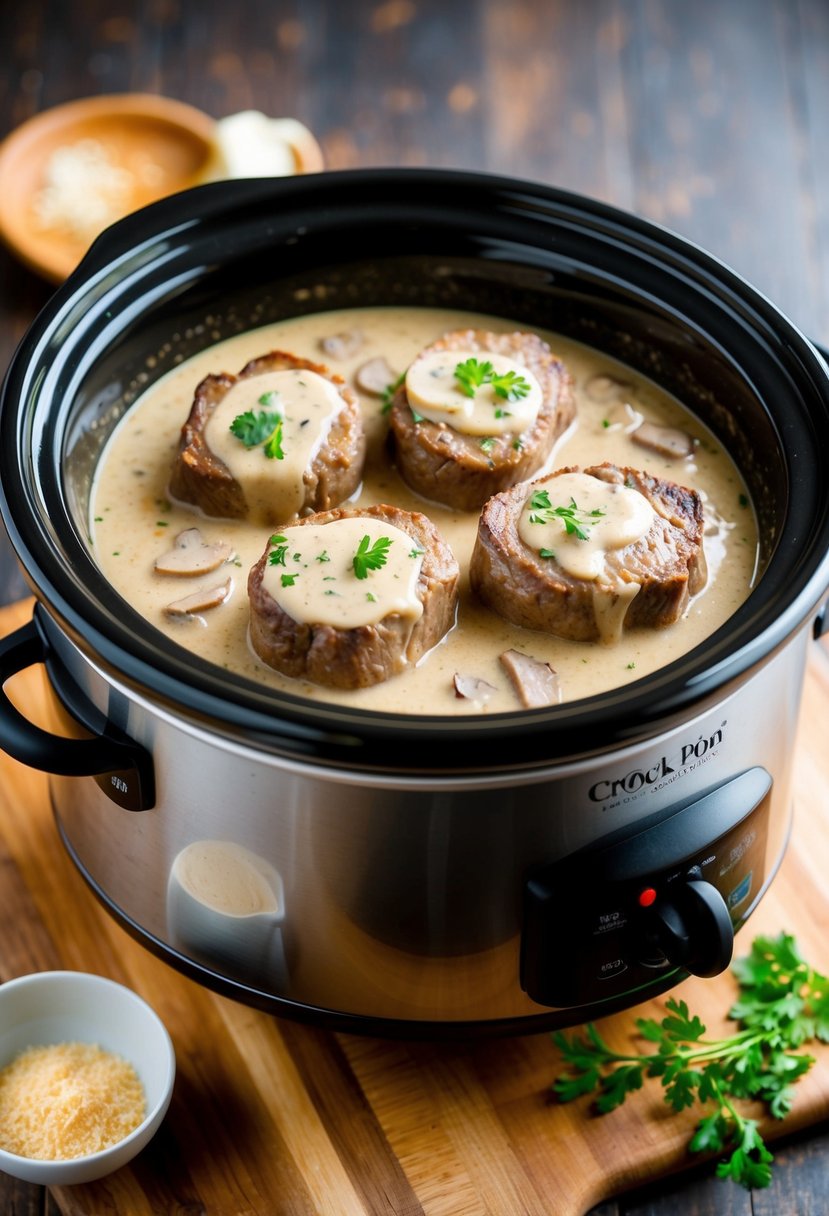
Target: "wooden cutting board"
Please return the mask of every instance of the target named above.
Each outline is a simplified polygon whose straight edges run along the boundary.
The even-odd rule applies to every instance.
[[[149,954],[123,932],[99,906],[63,850],[50,812],[46,778],[0,755],[0,979],[42,969],[73,968],[104,974],[138,991],[162,1016],[174,1040],[179,1068],[174,1097],[161,1133],[132,1165],[97,1183],[57,1190],[54,1197],[64,1216],[150,1216],[181,1211],[203,1211],[211,1216],[377,1216],[386,1212],[401,1216],[577,1216],[613,1193],[691,1164],[685,1150],[694,1114],[672,1115],[653,1083],[608,1117],[591,1117],[585,1102],[560,1107],[548,1095],[559,1062],[548,1034],[458,1045],[397,1042],[337,1034],[276,1019],[204,990]],[[743,953],[756,932],[793,931],[810,961],[829,972],[829,756],[825,745],[829,710],[829,652],[820,644],[810,658],[796,763],[796,829],[780,874],[737,945]],[[785,1123],[767,1127],[769,1134],[794,1130],[829,1114],[829,1049],[816,1049],[817,1065],[798,1085],[794,1111]],[[712,1028],[719,1027],[736,991],[730,975],[708,981],[688,980],[678,991]],[[661,1000],[602,1021],[602,1032],[617,1048],[630,1043],[634,1016],[661,1016]],[[41,673],[33,668],[8,684],[16,703],[36,718],[44,699]],[[31,616],[29,603],[0,610],[0,633],[9,632]]]

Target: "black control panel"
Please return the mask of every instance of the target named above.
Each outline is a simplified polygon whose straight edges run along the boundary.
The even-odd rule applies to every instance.
[[[529,877],[525,889],[521,968],[521,986],[537,1003],[558,1009],[592,1004],[620,997],[677,970],[705,976],[718,974],[731,962],[734,930],[744,921],[763,886],[771,777],[764,769],[756,766],[687,804],[682,804],[535,871]]]

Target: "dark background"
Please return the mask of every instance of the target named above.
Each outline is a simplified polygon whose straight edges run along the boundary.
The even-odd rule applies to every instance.
[[[143,0],[4,0],[0,5],[0,137],[40,110],[80,96],[127,91],[159,92],[193,103],[218,118],[249,107],[302,120],[320,139],[329,169],[379,165],[432,165],[484,170],[530,178],[595,196],[674,229],[732,265],[820,343],[829,341],[829,0],[343,0]],[[596,1208],[595,1216],[825,1216],[829,1211],[829,1127],[823,1126],[780,1147],[774,1185],[753,1195],[710,1179],[710,1168]],[[0,367],[5,368],[16,344],[51,289],[0,249]],[[0,1214],[16,1216],[59,1210],[42,1191],[0,1176]],[[0,603],[9,603],[27,590],[4,538],[0,538]]]

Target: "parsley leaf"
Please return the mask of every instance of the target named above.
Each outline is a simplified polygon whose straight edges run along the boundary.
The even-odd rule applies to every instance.
[[[460,389],[467,397],[474,397],[477,388],[490,383],[496,395],[503,399],[511,401],[518,400],[528,395],[531,387],[526,378],[519,373],[510,370],[504,373],[496,373],[491,361],[480,361],[473,356],[456,365],[454,374],[460,385]],[[496,411],[496,417],[503,417],[503,412]]]
[[[235,417],[230,425],[231,432],[248,448],[255,447],[267,441],[281,419],[281,415],[275,412],[262,411],[256,412],[249,410]]]
[[[530,391],[530,385],[526,378],[515,372],[509,371],[500,375],[490,377],[494,391],[499,397],[511,401],[518,400],[527,396]]]
[[[829,980],[804,961],[792,936],[782,933],[776,937],[756,937],[748,956],[735,960],[732,969],[741,990],[728,1015],[739,1027],[723,1039],[705,1039],[706,1028],[698,1016],[692,1016],[685,1002],[670,997],[666,1002],[667,1016],[661,1020],[637,1019],[638,1034],[656,1048],[643,1054],[612,1051],[591,1023],[572,1037],[560,1032],[553,1036],[566,1068],[554,1081],[553,1090],[562,1102],[593,1093],[597,1111],[613,1110],[643,1084],[643,1078],[659,1078],[668,1104],[678,1112],[699,1102],[706,1110],[689,1142],[689,1151],[727,1154],[716,1167],[717,1177],[732,1179],[747,1188],[764,1188],[771,1182],[773,1156],[766,1147],[756,1121],[740,1113],[739,1101],[763,1102],[773,1118],[784,1118],[791,1108],[794,1081],[807,1072],[815,1060],[796,1049],[813,1038],[829,1042]]]
[[[299,575],[298,573],[289,574],[284,572],[281,576],[281,587],[288,587],[293,586]]]
[[[530,497],[529,506],[531,511],[530,524],[545,524],[557,518],[563,522],[566,535],[574,535],[580,540],[589,540],[588,528],[594,525],[606,512],[598,507],[588,512],[580,510],[572,496],[569,505],[552,507],[548,491],[535,491]]]
[[[361,540],[352,562],[355,575],[359,579],[367,579],[369,571],[380,569],[386,564],[389,548],[392,543],[392,539],[388,537],[379,537],[372,546],[369,535],[365,535]]]
[[[275,547],[269,554],[268,561],[270,565],[280,565],[284,566],[286,563],[286,556],[288,545],[286,537],[282,535],[275,535],[270,538],[269,543]]]
[[[264,410],[256,412],[249,410],[235,417],[228,428],[248,449],[263,445],[265,454],[270,459],[283,459],[282,440],[283,417],[280,413]],[[272,404],[271,399],[277,397],[276,393],[265,393],[259,399],[260,403]]]
[[[283,425],[283,419],[280,417],[273,431],[264,447],[265,456],[269,459],[276,459],[280,460],[284,459],[284,451],[282,447]]]
[[[479,362],[476,358],[472,357],[456,365],[454,373],[455,377],[460,383],[460,390],[464,395],[473,398],[477,388],[489,382],[494,374],[494,369],[490,361]]]
[[[397,392],[405,382],[406,376],[406,372],[402,372],[396,380],[386,386],[381,399],[381,411],[384,415],[391,410],[394,398]]]

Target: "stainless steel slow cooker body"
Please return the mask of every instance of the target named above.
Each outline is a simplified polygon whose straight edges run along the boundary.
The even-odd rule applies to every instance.
[[[567,1024],[635,1002],[671,986],[691,970],[710,975],[726,963],[731,937],[756,904],[782,857],[790,816],[791,759],[806,649],[829,582],[829,513],[816,473],[829,441],[829,385],[821,356],[778,312],[727,269],[672,235],[594,202],[525,183],[439,171],[368,171],[273,182],[226,183],[177,196],[109,230],[43,312],[17,353],[4,385],[0,431],[4,521],[39,602],[35,620],[0,648],[0,678],[41,659],[49,673],[57,740],[21,719],[4,694],[0,703],[0,743],[12,755],[50,771],[53,805],[66,845],[89,882],[118,918],[160,955],[210,985],[272,1011],[389,1033],[463,1033]],[[86,519],[91,470],[113,426],[146,385],[182,358],[223,336],[301,312],[396,302],[485,310],[571,335],[628,362],[683,398],[731,450],[749,481],[761,524],[764,573],[747,603],[701,648],[628,688],[552,709],[454,720],[366,713],[275,694],[205,665],[153,630],[103,581],[88,551]],[[248,918],[219,916],[182,894],[177,858],[200,841],[226,842],[253,859],[273,891],[272,907]]]

